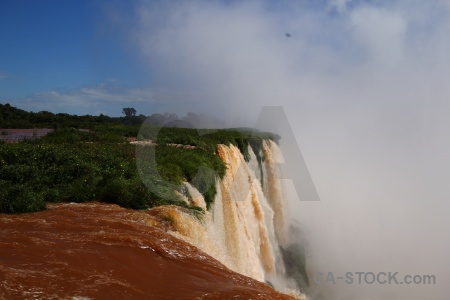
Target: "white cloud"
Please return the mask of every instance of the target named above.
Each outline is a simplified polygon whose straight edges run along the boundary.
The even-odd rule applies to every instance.
[[[369,58],[376,63],[385,62],[391,64],[400,62],[405,54],[403,49],[405,42],[405,37],[407,25],[405,21],[400,14],[383,9],[368,6],[359,8],[351,12],[350,20],[357,40],[369,53],[373,57]]]
[[[181,98],[181,95],[168,90],[146,87],[126,87],[115,84],[99,84],[101,85],[85,87],[74,90],[54,90],[37,93],[23,99],[6,99],[5,101],[22,109],[34,111],[48,110],[57,113],[66,111],[70,111],[77,114],[91,114],[94,112],[100,112],[112,115],[118,115],[121,111],[121,107],[130,106],[139,107],[138,113],[149,114],[150,112],[149,105],[154,109],[153,105],[166,105],[171,102]]]
[[[331,7],[335,8],[338,12],[342,13],[347,11],[347,5],[353,0],[330,0],[329,5]]]
[[[98,86],[86,87],[72,91],[56,91],[56,90],[34,94],[28,99],[40,99],[45,100],[57,105],[85,106],[86,107],[102,105],[108,105],[108,103],[120,103],[124,104],[131,103],[164,103],[168,100],[162,96],[167,92],[160,90],[157,94],[153,88],[129,88],[103,84]]]

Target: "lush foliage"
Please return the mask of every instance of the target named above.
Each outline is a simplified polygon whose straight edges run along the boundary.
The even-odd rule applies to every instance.
[[[23,128],[27,124],[43,124],[57,129],[41,139],[14,144],[0,143],[0,212],[13,213],[38,211],[44,209],[46,202],[82,202],[94,200],[118,204],[126,208],[142,209],[165,204],[175,204],[188,208],[197,214],[201,212],[200,208],[189,206],[180,196],[187,193],[183,188],[183,182],[191,182],[204,196],[209,208],[216,193],[215,180],[224,176],[227,167],[216,154],[217,144],[236,145],[248,160],[249,145],[253,149],[259,160],[263,161],[262,140],[266,138],[278,139],[276,136],[249,130],[202,130],[183,128],[157,127],[147,124],[141,126],[132,124],[135,116],[118,118],[83,116],[82,117],[44,112],[38,113],[29,113],[0,103],[0,111],[4,121],[9,126],[14,125],[14,117]],[[138,136],[138,139],[150,139],[156,142],[159,146],[134,146],[125,141],[127,136]],[[176,147],[177,144],[194,146],[188,148]]]
[[[142,115],[137,116],[133,115],[121,117],[110,117],[102,114],[98,116],[86,115],[82,116],[72,115],[64,113],[55,114],[47,111],[33,112],[28,112],[14,107],[9,104],[0,104],[0,128],[52,128],[57,129],[66,127],[90,129],[96,129],[100,124],[117,125],[125,125],[130,126],[142,124],[146,117]]]
[[[165,127],[156,127],[148,124],[144,124],[139,132],[138,138],[152,140],[159,144],[181,144],[194,146],[211,153],[216,153],[218,143],[228,145],[232,144],[238,147],[248,162],[249,156],[248,147],[251,146],[258,159],[263,161],[262,141],[265,139],[271,139],[277,141],[280,137],[275,134],[248,129],[201,129]]]
[[[155,147],[140,146],[136,149],[139,156],[138,165],[141,177],[146,186],[162,199],[172,198],[169,196],[175,191],[186,194],[182,187],[182,182],[190,182],[203,194],[208,207],[212,204],[216,193],[215,184],[216,177],[222,178],[224,176],[226,169],[224,162],[216,155],[198,148],[194,149],[186,149],[163,145]]]
[[[83,143],[73,144],[39,143],[4,144],[0,145],[0,179],[2,187],[1,211],[6,212],[34,211],[44,208],[39,203],[43,201],[52,202],[62,201],[77,202],[96,200],[119,204],[125,207],[136,208],[144,208],[155,204],[157,200],[149,193],[138,177],[134,160],[134,148],[129,145],[105,144],[98,143],[94,144]],[[12,197],[8,196],[10,192],[24,187],[27,194],[27,200],[30,204],[24,209],[14,204],[20,196]]]

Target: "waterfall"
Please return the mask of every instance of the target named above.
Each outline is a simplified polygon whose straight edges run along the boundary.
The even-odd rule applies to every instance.
[[[278,289],[285,289],[284,279],[285,275],[283,260],[279,248],[287,243],[286,227],[284,218],[283,191],[276,163],[282,161],[280,152],[277,144],[269,140],[263,141],[264,162],[258,162],[255,154],[249,146],[250,161],[246,162],[240,150],[234,146],[219,145],[217,153],[227,166],[227,171],[222,180],[217,179],[215,184],[217,192],[214,202],[203,218],[199,220],[183,210],[174,206],[158,208],[160,212],[171,220],[172,226],[169,232],[175,236],[192,244],[218,260],[232,270],[260,281],[269,281]],[[191,204],[206,209],[206,203],[201,193],[189,183],[184,183],[188,194],[186,200]]]

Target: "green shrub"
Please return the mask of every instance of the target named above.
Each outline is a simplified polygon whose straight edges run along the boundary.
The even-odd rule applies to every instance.
[[[0,213],[19,213],[34,212],[42,210],[46,208],[45,203],[41,194],[33,192],[31,189],[24,185],[18,184],[11,184],[3,181],[0,185],[2,192],[0,195]]]
[[[185,209],[184,212],[191,214],[199,220],[202,221],[205,214],[205,211],[200,207],[196,206],[192,206],[182,200],[160,200],[157,205],[174,205],[179,206]]]
[[[0,144],[0,182],[8,182],[1,196],[2,212],[36,211],[45,207],[44,202],[58,202],[62,201],[79,202],[98,200],[118,204],[125,207],[139,209],[160,205],[165,202],[185,206],[176,191],[181,192],[183,181],[191,182],[204,196],[208,209],[213,202],[216,193],[215,180],[224,176],[227,167],[216,153],[218,144],[236,145],[248,160],[248,146],[253,148],[260,162],[263,158],[262,137],[250,132],[231,130],[203,130],[200,135],[197,129],[144,127],[149,131],[142,130],[139,134],[142,138],[151,138],[152,130],[158,132],[157,147],[137,147],[123,142],[123,134],[138,129],[118,124],[100,124],[89,132],[64,127],[39,140],[15,144]],[[177,148],[166,144],[180,144],[196,146],[194,149]],[[139,149],[147,149],[138,161],[135,156]],[[157,163],[153,166],[147,163],[152,161]]]
[[[144,209],[153,206],[155,200],[153,195],[149,191],[143,183],[137,178],[130,180],[126,180],[122,178],[117,178],[104,186],[101,198],[102,201],[110,203],[114,203],[126,208],[139,209]]]

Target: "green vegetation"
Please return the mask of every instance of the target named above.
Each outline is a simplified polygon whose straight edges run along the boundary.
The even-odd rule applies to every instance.
[[[114,118],[101,114],[98,116],[87,115],[83,116],[71,115],[63,113],[54,114],[48,111],[32,112],[28,112],[14,107],[9,104],[0,104],[0,128],[49,128],[53,129],[64,128],[73,128],[96,129],[100,124],[117,125],[126,125],[131,126],[135,125],[137,131],[141,123],[147,118],[143,115],[136,116],[134,115]]]
[[[169,144],[171,143],[195,146],[211,153],[215,153],[217,149],[218,144],[228,145],[232,144],[238,147],[246,160],[250,159],[248,150],[248,146],[251,146],[258,160],[264,160],[262,148],[262,141],[269,138],[278,142],[279,136],[275,134],[248,129],[204,129],[200,130],[189,128],[157,127],[144,124],[141,128],[138,137],[141,139],[148,139],[156,141],[157,144]]]
[[[0,201],[0,211],[9,213],[37,211],[45,207],[40,204],[44,201],[49,202],[81,202],[95,200],[118,204],[125,207],[134,208],[144,208],[156,204],[155,200],[142,183],[137,173],[133,158],[134,150],[133,146],[102,143],[89,144],[85,143],[67,144],[47,143],[43,141],[31,143],[7,144],[0,145],[0,179],[3,196]],[[25,187],[23,193],[10,193]],[[25,193],[26,199],[19,199]],[[23,204],[24,200],[28,201],[28,205]]]
[[[297,243],[290,245],[286,247],[280,247],[286,271],[286,275],[294,280],[300,290],[304,291],[309,288],[309,279],[307,274],[306,267],[305,248],[301,245]]]
[[[8,128],[15,124],[12,120],[16,117],[17,127],[23,127],[27,124],[35,128],[39,124],[56,130],[43,138],[14,144],[0,143],[0,213],[11,213],[32,212],[44,209],[47,202],[74,202],[97,201],[117,204],[126,208],[143,209],[160,205],[173,204],[186,207],[196,215],[202,214],[202,208],[189,206],[180,196],[187,193],[183,188],[183,181],[189,181],[204,195],[208,208],[212,203],[216,192],[214,183],[217,177],[223,178],[227,167],[216,154],[217,144],[236,145],[248,160],[248,147],[251,146],[260,161],[264,160],[262,149],[262,140],[266,138],[277,139],[277,136],[245,130],[203,130],[200,135],[196,129],[157,127],[145,124],[139,132],[140,125],[132,124],[137,117],[132,115],[120,118],[80,116],[46,113],[29,113],[0,103],[0,115]],[[127,135],[155,141],[159,146],[135,146],[126,142]],[[191,149],[177,148],[170,144],[192,145]],[[79,130],[84,127],[90,130]]]
[[[224,163],[218,156],[213,153],[207,152],[199,148],[195,149],[184,149],[163,145],[155,147],[149,147],[141,146],[136,149],[139,156],[138,165],[141,177],[145,185],[155,194],[163,199],[171,199],[174,191],[184,194],[186,194],[182,187],[182,182],[191,182],[203,195],[208,208],[213,202],[214,197],[216,193],[215,184],[215,180],[217,177],[221,178],[225,175],[226,167]],[[152,163],[156,160],[156,164]]]

